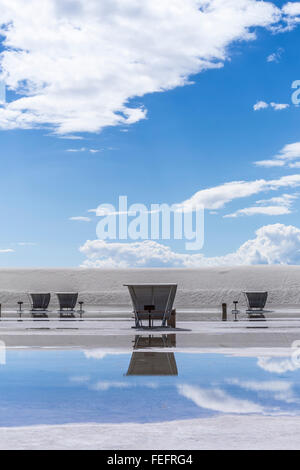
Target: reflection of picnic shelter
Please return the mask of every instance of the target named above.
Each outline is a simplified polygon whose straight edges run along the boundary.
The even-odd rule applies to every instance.
[[[178,372],[174,352],[139,351],[133,351],[128,370],[126,375],[141,376],[177,376]],[[159,348],[164,347],[171,347],[176,345],[176,335],[163,335],[161,336],[151,336],[147,337],[143,336],[135,336],[134,349],[145,349],[149,347],[155,347]]]

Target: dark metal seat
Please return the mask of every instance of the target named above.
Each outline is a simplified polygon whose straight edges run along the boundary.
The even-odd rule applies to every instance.
[[[55,294],[57,295],[59,303],[59,312],[61,317],[74,317],[75,309],[77,303],[78,297],[78,293],[59,293]]]
[[[51,294],[49,293],[30,293],[29,296],[31,304],[31,312],[32,316],[37,317],[47,317],[47,310],[50,302]]]
[[[264,291],[262,292],[244,292],[246,299],[247,305],[247,309],[246,311],[249,316],[264,316],[263,311],[264,313],[264,308],[266,304],[268,296],[268,292]]]

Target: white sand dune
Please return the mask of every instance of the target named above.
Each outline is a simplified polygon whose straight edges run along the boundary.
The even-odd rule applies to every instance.
[[[243,301],[242,290],[269,290],[269,306],[276,306],[280,305],[289,306],[300,305],[300,266],[253,266],[251,267],[241,267],[190,269],[152,269],[108,270],[77,268],[65,269],[0,269],[0,302],[5,306],[15,306],[18,299],[28,302],[27,293],[31,291],[59,292],[64,291],[79,291],[82,299],[86,304],[113,307],[130,307],[130,301],[127,290],[122,284],[127,283],[154,282],[178,282],[178,291],[176,302],[176,308],[194,308],[219,306],[223,302],[231,303],[233,299]],[[55,304],[55,295],[52,300]]]
[[[191,449],[252,449],[272,449],[281,450],[285,449],[300,450],[300,421],[298,417],[280,416],[276,417],[260,416],[223,415],[212,418],[145,424],[132,423],[116,424],[79,424],[52,426],[43,426],[0,428],[0,450],[6,450],[27,449],[31,450],[46,449],[110,449],[114,450],[163,449]]]

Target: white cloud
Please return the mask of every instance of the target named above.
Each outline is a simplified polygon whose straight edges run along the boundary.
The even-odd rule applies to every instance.
[[[274,205],[275,206],[254,206],[238,210],[236,212],[229,214],[225,215],[224,218],[235,218],[241,216],[267,215],[272,216],[276,216],[290,214],[291,210],[287,207]]]
[[[270,104],[264,101],[258,101],[253,107],[254,111],[259,111],[263,109],[266,109],[270,107],[277,111],[282,110],[289,108],[290,105],[285,103],[281,103],[271,102]]]
[[[82,136],[69,134],[67,135],[55,136],[61,139],[72,140],[84,140],[84,138]],[[51,135],[53,134],[48,134]]]
[[[136,215],[136,211],[121,211],[115,210],[113,206],[109,204],[102,204],[97,207],[98,208],[93,209],[89,209],[88,212],[93,213],[98,217],[114,215],[116,216],[121,215],[125,215],[134,216]]]
[[[260,405],[247,400],[235,398],[229,395],[220,389],[206,389],[194,386],[184,384],[177,387],[179,394],[193,401],[198,407],[224,413],[233,413],[244,414],[261,413],[265,410]]]
[[[283,147],[283,148],[279,153],[277,157],[279,159],[281,159],[287,161],[296,159],[300,158],[300,142],[294,142],[296,143],[289,144]]]
[[[238,379],[233,379],[228,381],[230,383],[238,386],[247,390],[256,391],[277,392],[290,391],[292,387],[292,382],[280,381],[241,381]]]
[[[203,266],[255,265],[260,264],[300,264],[300,228],[278,224],[274,224],[261,227],[256,232],[256,237],[247,241],[239,247],[237,251],[223,256],[207,257],[199,253],[180,253],[172,251],[169,247],[150,240],[129,243],[109,242],[102,240],[87,240],[79,250],[87,257],[81,266],[100,268],[127,268],[150,267],[182,267],[195,268]]]
[[[128,354],[128,349],[122,349],[118,348],[111,350],[113,349],[104,348],[106,349],[101,349],[97,348],[99,349],[95,349],[87,350],[83,351],[86,358],[89,359],[101,360],[106,358],[107,356],[112,355]]]
[[[237,210],[233,213],[225,215],[224,218],[235,218],[241,216],[266,215],[274,216],[275,215],[283,215],[291,213],[291,208],[293,203],[298,197],[298,195],[283,194],[283,195],[278,197],[274,197],[269,199],[257,201],[255,206],[253,206]]]
[[[70,217],[69,220],[74,221],[90,222],[91,220],[91,218],[83,216],[73,216],[75,217]]]
[[[72,148],[65,150],[68,152],[75,153],[80,152],[84,152],[97,153],[101,151],[102,150],[96,149],[89,149],[85,147],[80,147],[82,148]]]
[[[127,243],[110,243],[103,240],[88,240],[79,250],[88,258],[83,264],[84,267],[119,268],[138,267],[153,267],[184,266],[185,262],[185,255],[173,252],[170,248],[157,242],[148,240],[139,242]]]
[[[291,144],[285,145],[280,151],[273,159],[268,160],[256,161],[255,165],[259,166],[270,167],[279,167],[287,165],[291,168],[299,168],[298,162],[296,163],[292,162],[300,158],[300,142],[296,142]]]
[[[258,166],[269,168],[270,167],[281,167],[285,166],[285,162],[282,160],[270,159],[268,160],[263,160],[254,162],[255,165]]]
[[[291,16],[300,16],[300,2],[289,2],[283,6],[282,10],[284,14]]]
[[[278,63],[279,62],[281,58],[283,53],[284,53],[284,49],[282,48],[278,48],[274,53],[270,54],[267,58],[267,62],[274,62]]]
[[[270,104],[272,108],[276,110],[276,111],[281,110],[283,110],[289,108],[290,105],[285,103],[279,103],[271,102]]]
[[[269,107],[268,103],[267,103],[263,101],[258,101],[253,107],[254,111],[257,111],[268,108]]]
[[[293,383],[285,381],[249,381],[242,381],[238,379],[233,379],[228,381],[228,383],[235,385],[246,390],[261,393],[268,393],[274,396],[274,399],[288,403],[298,402],[300,400],[293,394]]]
[[[284,194],[280,196],[274,197],[273,197],[269,199],[258,200],[256,204],[264,205],[268,206],[270,204],[285,205],[290,207],[294,200],[295,201],[299,196],[298,192],[297,194]]]
[[[282,7],[283,19],[285,25],[283,24],[274,27],[274,32],[281,32],[290,31],[296,27],[300,22],[300,3],[298,2],[289,2]]]
[[[107,356],[107,352],[102,351],[104,350],[99,350],[98,349],[94,350],[88,351],[90,350],[88,350],[84,352],[86,358],[90,359],[91,358],[99,360],[99,359],[103,359]]]
[[[268,372],[273,373],[282,374],[288,372],[292,372],[298,369],[299,369],[300,366],[298,365],[290,359],[282,359],[266,357],[263,357],[258,359],[258,366],[262,369]]]
[[[90,381],[90,377],[88,376],[71,376],[69,380],[74,383],[80,384],[84,384],[89,382]]]
[[[282,11],[272,2],[249,0],[143,0],[101,0],[43,0],[43,8],[38,0],[0,0],[1,28],[4,49],[0,61],[2,76],[8,87],[20,96],[0,109],[0,128],[5,129],[21,128],[25,129],[49,125],[58,135],[80,132],[97,132],[106,126],[134,123],[145,118],[147,113],[142,104],[129,105],[131,98],[171,89],[189,83],[189,76],[208,69],[221,67],[229,57],[229,47],[233,42],[255,40],[255,27],[274,28],[282,18]],[[286,12],[292,9],[286,6]]]
[[[282,188],[294,188],[300,186],[300,175],[296,174],[282,177],[278,179],[270,180],[266,180],[262,179],[253,181],[236,181],[225,183],[221,185],[201,190],[196,193],[190,198],[175,206],[186,211],[192,210],[203,207],[206,209],[211,209],[213,210],[223,208],[228,203],[234,200],[251,196],[266,191],[273,191]]]
[[[12,253],[16,251],[12,249],[0,249],[0,253]]]
[[[91,386],[90,385],[90,389],[98,391],[106,391],[112,388],[129,388],[133,385],[132,384],[124,382],[110,381],[100,381],[95,384]]]
[[[74,149],[76,148],[72,148],[65,150],[68,152],[74,153],[81,152],[85,152],[87,149],[84,147],[80,147],[82,148]]]

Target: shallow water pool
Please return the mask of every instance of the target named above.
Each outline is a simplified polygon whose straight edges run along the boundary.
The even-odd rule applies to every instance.
[[[177,352],[174,348],[159,352],[149,349],[128,351],[127,353],[109,352],[102,350],[7,350],[6,364],[0,365],[0,426],[12,426],[93,422],[102,423],[140,422],[142,423],[208,417],[226,413],[277,415],[300,415],[300,371],[292,362],[290,358],[246,357],[238,357],[221,354],[196,354]]]

